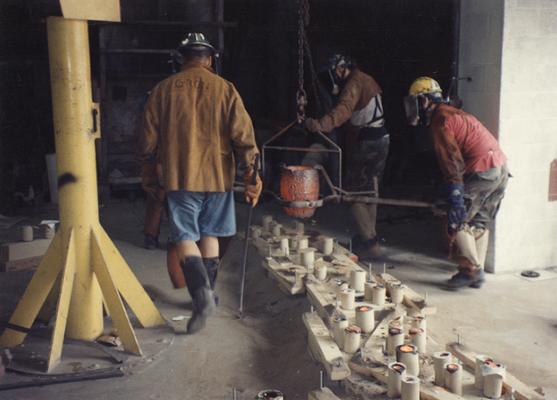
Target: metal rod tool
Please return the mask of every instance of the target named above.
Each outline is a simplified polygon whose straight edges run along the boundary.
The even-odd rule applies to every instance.
[[[243,257],[242,274],[240,290],[239,318],[242,318],[243,314],[243,305],[245,285],[246,275],[246,270],[248,258],[248,254],[249,236],[252,219],[253,209],[256,205],[250,205],[248,213],[248,218],[245,231],[245,237]],[[255,158],[254,167],[254,172],[252,178],[252,183],[254,186],[257,182],[257,176],[259,169],[260,157],[258,153]]]

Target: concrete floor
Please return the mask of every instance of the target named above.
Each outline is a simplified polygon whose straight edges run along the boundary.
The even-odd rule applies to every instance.
[[[55,385],[0,393],[0,399],[168,399],[231,399],[234,386],[239,390],[239,399],[252,399],[258,391],[267,388],[277,388],[284,391],[287,399],[305,399],[308,391],[317,387],[319,382],[319,367],[307,356],[305,332],[300,315],[310,307],[304,297],[288,298],[279,291],[273,281],[265,278],[256,251],[250,251],[246,297],[247,316],[241,321],[236,318],[242,247],[242,242],[236,238],[231,244],[219,277],[218,290],[221,300],[217,314],[203,333],[193,336],[176,334],[168,347],[136,368],[131,368],[125,377],[100,381]],[[428,330],[438,344],[456,340],[458,334],[461,341],[476,351],[491,355],[508,366],[509,371],[530,385],[544,387],[548,400],[557,398],[557,272],[544,271],[546,279],[528,281],[514,274],[489,275],[487,283],[482,290],[469,289],[456,293],[442,290],[441,285],[453,271],[442,250],[438,222],[420,213],[403,210],[383,209],[378,231],[387,239],[385,258],[372,266],[379,269],[384,262],[391,273],[419,292],[427,293],[428,301],[438,307],[438,314],[428,320]],[[191,305],[185,289],[173,291],[166,273],[164,250],[148,251],[141,248],[143,202],[118,201],[100,210],[102,222],[126,259],[167,318],[189,314]],[[342,205],[320,209],[307,225],[334,234],[342,240],[350,236],[349,212]],[[6,318],[29,277],[29,273],[15,273],[0,277],[0,317]],[[277,219],[288,220],[275,205],[267,203],[258,207],[254,216],[256,224],[264,213],[274,213]],[[246,206],[237,206],[240,232],[245,219]],[[184,321],[172,323],[178,334],[186,326]],[[154,333],[142,332],[142,337],[148,337]],[[167,234],[164,225],[161,239]]]

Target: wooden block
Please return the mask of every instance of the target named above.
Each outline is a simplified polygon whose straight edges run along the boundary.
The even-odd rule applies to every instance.
[[[329,388],[323,387],[323,388],[309,392],[308,395],[308,400],[340,400]]]
[[[329,334],[329,331],[320,317],[315,313],[304,313],[303,320],[308,332],[308,342],[313,354],[317,356],[319,360],[324,366],[331,380],[342,380],[349,376],[351,372],[343,357],[343,355],[337,345]]]
[[[43,257],[44,256],[36,256],[38,257],[33,257],[17,260],[2,262],[0,262],[0,272],[11,272],[23,270],[27,270],[36,268],[39,264]]]
[[[366,364],[356,357],[348,363],[353,371],[365,376],[371,377],[386,385],[388,378],[388,371],[386,366],[378,366]],[[422,380],[420,387],[420,400],[462,400],[463,397],[452,393],[441,387],[435,386]]]
[[[410,308],[420,312],[425,315],[432,315],[437,312],[437,308],[433,306],[428,306],[424,298],[419,294],[407,286],[405,290],[403,304]],[[383,273],[381,274],[374,274],[377,281],[385,285],[389,282],[400,281],[400,280],[393,276],[387,273]]]
[[[52,240],[51,238],[47,239],[36,239],[30,242],[18,242],[2,244],[0,248],[0,262],[4,262],[25,259],[33,257],[43,256],[48,248]]]
[[[332,306],[333,310],[335,300],[334,291],[332,295],[330,291],[320,282],[319,282],[314,279],[311,279],[306,282],[306,290],[308,294],[308,298],[311,304],[319,311],[324,311]]]
[[[515,396],[517,400],[544,400],[545,396],[539,393],[506,371],[505,377],[503,381],[503,393],[511,393],[514,388],[515,391]],[[446,347],[454,356],[461,360],[465,367],[471,370],[474,370],[476,353],[468,349],[463,345],[455,343],[449,343]]]
[[[297,277],[289,272],[289,268],[296,267],[295,265],[283,266],[272,258],[265,258],[262,263],[262,266],[268,271],[270,276],[277,281],[281,290],[287,294],[292,295],[305,293],[305,289],[304,278],[300,276]]]
[[[386,345],[386,338],[388,334],[388,325],[390,321],[404,315],[404,310],[398,307],[386,314],[386,315],[375,327],[373,331],[366,341],[363,348],[364,354],[368,357],[372,357],[374,361],[383,365],[385,367],[388,363],[387,359],[383,352],[383,346]]]

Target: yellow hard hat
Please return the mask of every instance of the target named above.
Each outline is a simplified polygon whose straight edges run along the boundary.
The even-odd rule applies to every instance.
[[[442,89],[437,81],[430,77],[423,76],[414,80],[410,87],[409,91],[409,95],[413,96],[421,94],[442,94]]]

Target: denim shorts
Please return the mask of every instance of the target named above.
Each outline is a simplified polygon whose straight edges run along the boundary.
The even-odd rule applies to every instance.
[[[174,243],[181,241],[197,241],[204,236],[222,237],[235,235],[236,231],[235,209],[233,192],[191,192],[182,190],[167,192],[167,199],[169,215],[170,231],[170,240]]]

